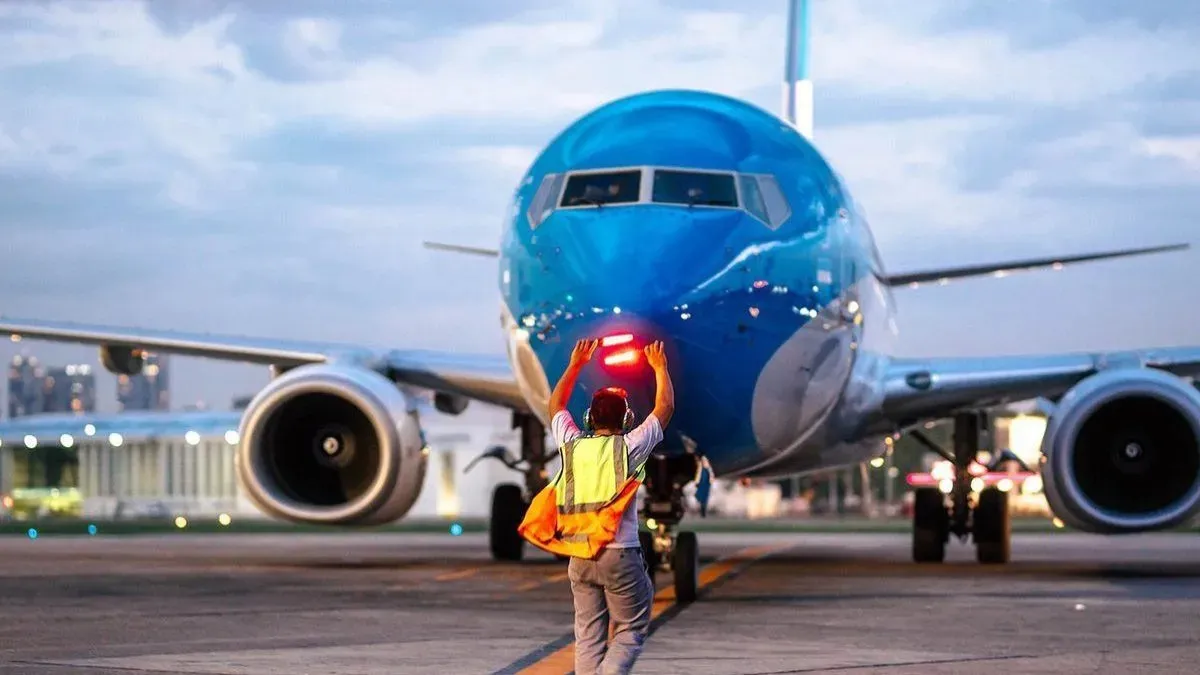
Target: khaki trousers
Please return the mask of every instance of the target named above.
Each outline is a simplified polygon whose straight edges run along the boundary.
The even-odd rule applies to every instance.
[[[607,548],[594,560],[570,558],[568,572],[574,601],[575,675],[604,675],[629,673],[642,650],[650,620],[653,591],[645,566],[641,547],[635,548]],[[607,644],[610,618],[613,628],[611,645]]]

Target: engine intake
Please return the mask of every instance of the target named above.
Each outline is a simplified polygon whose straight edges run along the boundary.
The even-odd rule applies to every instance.
[[[417,413],[394,384],[372,371],[356,367],[323,364],[298,367],[272,381],[250,402],[242,421],[237,463],[239,475],[247,494],[265,513],[296,522],[350,525],[371,525],[393,521],[407,513],[417,498],[424,479],[426,461]]]
[[[1049,422],[1043,441],[1042,478],[1051,509],[1066,523],[1080,530],[1102,533],[1126,533],[1162,529],[1179,525],[1200,512],[1200,392],[1176,376],[1150,369],[1103,371],[1084,380],[1065,395]]]

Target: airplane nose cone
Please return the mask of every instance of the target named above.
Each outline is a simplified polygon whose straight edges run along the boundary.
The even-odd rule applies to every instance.
[[[595,313],[627,313],[652,321],[671,311],[694,289],[722,269],[727,251],[719,233],[735,231],[739,215],[731,212],[655,208],[642,206],[593,209],[555,214],[555,256],[545,261],[550,273],[579,299],[589,302],[590,306],[581,309]]]

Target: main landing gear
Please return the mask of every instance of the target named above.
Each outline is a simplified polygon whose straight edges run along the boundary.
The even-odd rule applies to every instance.
[[[698,592],[698,542],[694,532],[679,532],[677,528],[684,515],[683,488],[694,479],[700,467],[699,458],[693,454],[666,456],[655,454],[646,462],[646,497],[642,511],[648,529],[639,532],[639,538],[652,584],[656,586],[655,577],[657,572],[672,572],[676,601],[681,604],[694,602]]]
[[[915,562],[942,562],[945,557],[946,544],[951,534],[963,541],[971,534],[979,563],[1001,564],[1009,562],[1011,554],[1011,524],[1008,505],[1008,493],[990,485],[981,490],[975,503],[971,504],[971,476],[969,470],[979,451],[981,433],[985,430],[988,419],[984,412],[958,413],[954,418],[953,453],[948,453],[918,431],[912,435],[936,453],[952,461],[955,467],[953,486],[948,497],[938,487],[923,487],[916,489],[914,497],[912,555]]]
[[[493,559],[501,561],[520,561],[523,557],[525,542],[517,530],[526,513],[532,498],[548,485],[549,477],[546,465],[557,455],[556,451],[546,451],[545,428],[535,416],[516,412],[513,417],[513,428],[521,429],[521,457],[513,459],[503,446],[494,447],[471,462],[464,471],[468,470],[481,459],[492,458],[499,460],[511,469],[523,473],[525,478],[523,486],[511,483],[500,484],[493,490],[489,526],[489,545]]]

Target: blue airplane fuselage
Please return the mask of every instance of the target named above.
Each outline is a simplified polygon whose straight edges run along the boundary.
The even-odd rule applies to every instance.
[[[879,396],[877,379],[894,327],[889,294],[875,276],[882,271],[870,230],[838,174],[793,126],[760,108],[722,95],[693,91],[657,91],[617,100],[592,111],[558,135],[533,163],[517,189],[501,242],[499,275],[510,358],[527,401],[544,416],[549,391],[564,370],[576,340],[632,333],[635,342],[601,348],[582,374],[569,406],[578,421],[596,387],[624,385],[639,419],[653,408],[654,379],[643,359],[627,365],[605,365],[605,356],[658,339],[664,342],[676,394],[676,411],[660,448],[668,453],[694,450],[706,456],[720,475],[769,475],[801,472],[858,461],[877,451],[879,437],[865,438],[860,421]],[[671,203],[673,190],[703,184],[682,203]],[[589,180],[613,192],[593,191],[580,200],[580,187]],[[704,200],[736,181],[737,190]],[[572,182],[573,172],[590,172],[589,177]],[[709,173],[727,182],[707,184]]]

